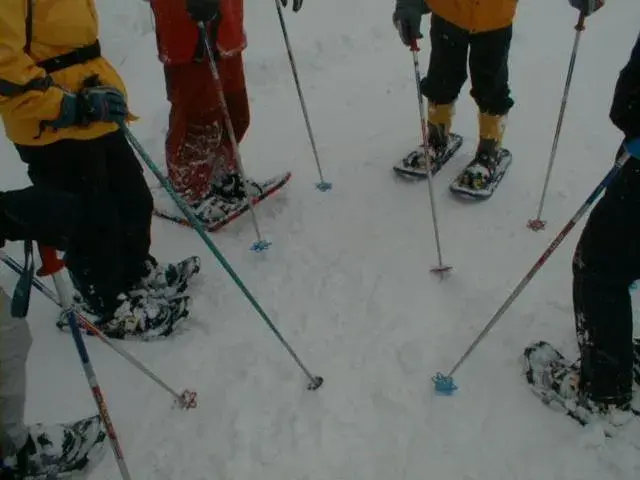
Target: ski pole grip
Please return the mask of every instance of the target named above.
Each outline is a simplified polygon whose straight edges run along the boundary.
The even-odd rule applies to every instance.
[[[419,52],[420,50],[419,45],[418,47],[417,38],[416,40],[415,38],[411,40],[410,49],[413,52]]]
[[[38,243],[38,247],[42,261],[42,265],[37,272],[38,277],[50,276],[62,270],[65,266],[64,261],[58,258],[56,251],[53,247],[46,246]]]

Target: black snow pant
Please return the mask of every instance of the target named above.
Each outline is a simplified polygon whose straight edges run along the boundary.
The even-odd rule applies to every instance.
[[[629,287],[640,275],[640,159],[631,158],[612,182],[604,195],[594,208],[581,235],[573,260],[573,295],[576,329],[581,355],[581,385],[594,401],[623,405],[631,399],[633,376],[633,321]]]
[[[421,81],[421,91],[428,100],[436,104],[450,104],[456,101],[467,78],[467,58],[468,60],[472,86],[471,94],[482,113],[499,116],[506,115],[514,103],[510,96],[508,65],[509,52],[512,35],[512,26],[496,30],[473,34],[466,30],[462,29],[438,16],[432,14],[430,31],[431,51],[429,66],[426,77]]]
[[[28,164],[28,174],[34,185],[60,189],[80,196],[83,207],[76,235],[70,242],[65,256],[66,264],[80,292],[94,310],[104,316],[109,316],[119,306],[118,295],[131,291],[149,271],[150,229],[153,199],[143,175],[141,166],[122,131],[117,131],[98,138],[84,141],[72,140],[62,140],[46,146],[33,146],[15,145],[23,161]]]

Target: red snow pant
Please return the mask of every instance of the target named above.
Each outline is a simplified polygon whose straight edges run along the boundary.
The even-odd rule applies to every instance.
[[[166,138],[166,163],[169,177],[176,191],[191,203],[198,203],[209,193],[212,182],[226,173],[237,171],[231,142],[226,126],[223,111],[208,60],[202,62],[164,67],[168,99],[171,104],[169,127]],[[231,57],[223,58],[216,61],[236,138],[239,143],[248,129],[250,116],[243,65],[242,54]]]

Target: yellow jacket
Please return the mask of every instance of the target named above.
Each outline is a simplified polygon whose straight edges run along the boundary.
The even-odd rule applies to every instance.
[[[27,5],[30,0],[0,0],[0,111],[8,138],[15,143],[27,145],[46,145],[62,139],[72,139],[85,140],[99,137],[118,128],[114,123],[97,122],[85,127],[72,127],[56,130],[47,127],[38,138],[41,120],[52,120],[58,117],[64,90],[76,92],[82,89],[83,82],[86,78],[97,74],[102,84],[116,87],[126,95],[125,87],[120,77],[107,60],[99,58],[55,72],[47,79],[47,73],[35,64],[40,61],[58,56],[95,42],[98,36],[98,14],[93,0],[33,0],[32,40],[29,54],[25,54]]]
[[[425,0],[433,13],[441,17],[447,21],[471,33],[479,33],[503,28],[512,24],[515,16],[518,0]]]

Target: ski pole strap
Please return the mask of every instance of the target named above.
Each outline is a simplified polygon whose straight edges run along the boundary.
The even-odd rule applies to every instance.
[[[24,268],[16,285],[12,299],[11,306],[11,315],[15,318],[25,318],[28,312],[32,285],[35,273],[35,266],[33,254],[33,248],[32,241],[24,241],[24,253],[25,257]]]

